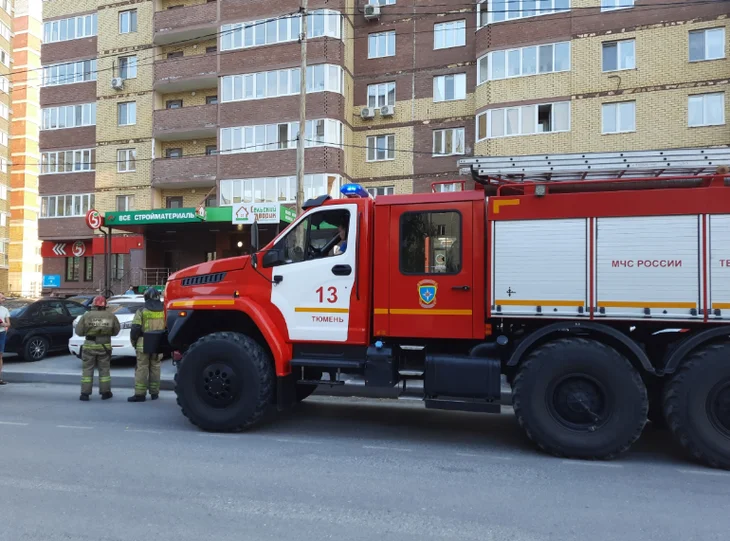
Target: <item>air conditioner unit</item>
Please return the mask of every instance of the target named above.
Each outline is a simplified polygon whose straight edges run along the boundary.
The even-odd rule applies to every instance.
[[[361,117],[363,120],[375,118],[375,108],[367,107],[365,107],[361,109],[361,114],[360,112]]]
[[[124,83],[124,79],[120,77],[114,77],[111,82],[111,85],[113,89],[119,90],[123,89]]]
[[[367,4],[364,8],[364,17],[368,20],[372,20],[379,19],[381,13],[381,9],[379,5],[375,4]]]
[[[394,111],[394,106],[390,105],[384,105],[379,110],[381,117],[391,117],[394,115],[395,109]]]

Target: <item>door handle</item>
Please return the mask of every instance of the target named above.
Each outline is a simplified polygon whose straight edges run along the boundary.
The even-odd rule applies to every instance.
[[[279,284],[280,283],[283,281],[283,276],[279,275],[274,275],[273,277],[273,281],[275,284]]]
[[[470,290],[470,286],[466,285],[461,285],[463,286],[453,286],[452,289],[453,290],[469,291]]]
[[[352,270],[351,265],[342,264],[340,265],[336,265],[332,268],[332,272],[334,275],[341,276],[348,276],[351,274]]]

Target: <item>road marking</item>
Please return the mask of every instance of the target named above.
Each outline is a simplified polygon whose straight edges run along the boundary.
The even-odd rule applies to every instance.
[[[692,474],[705,475],[726,477],[730,476],[730,473],[723,472],[710,470],[683,469],[678,469],[679,472],[685,474]]]
[[[28,423],[15,422],[5,421],[0,421],[0,425],[22,426],[28,426]]]
[[[623,466],[618,464],[614,464],[603,462],[594,461],[568,460],[563,460],[562,463],[568,465],[591,466],[601,467],[616,468],[623,468]]]
[[[324,443],[320,441],[319,441],[300,439],[275,438],[275,441],[283,443],[292,443],[307,444],[311,444],[318,445]]]
[[[223,438],[227,438],[231,437],[231,434],[211,433],[199,433],[198,436],[203,437],[212,437]]]
[[[410,449],[393,447],[383,446],[376,446],[364,445],[363,447],[364,449],[379,450],[387,451],[406,452],[411,452],[412,450]]]
[[[456,455],[464,457],[477,458],[483,458],[503,460],[512,460],[512,457],[508,456],[498,455],[488,454],[490,453],[479,454],[467,453],[457,452]]]
[[[64,425],[57,425],[57,428],[70,429],[81,429],[85,430],[92,429],[94,428],[89,426],[84,426]]]
[[[124,430],[127,432],[144,433],[158,434],[162,434],[164,432],[160,431],[147,429],[132,429],[128,428]]]

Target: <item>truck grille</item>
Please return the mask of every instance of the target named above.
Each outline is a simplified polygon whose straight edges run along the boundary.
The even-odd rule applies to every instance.
[[[182,281],[182,286],[190,286],[205,285],[217,283],[222,282],[226,275],[225,271],[220,273],[216,273],[198,276],[184,278]]]

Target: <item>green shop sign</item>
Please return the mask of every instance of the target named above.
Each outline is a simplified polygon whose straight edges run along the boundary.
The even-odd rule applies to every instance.
[[[200,208],[159,209],[139,211],[109,212],[105,213],[105,224],[112,227],[135,226],[150,224],[176,224],[210,222],[247,223],[247,220],[234,220],[233,207],[228,206],[222,207],[206,207],[204,213],[200,213]],[[279,204],[261,204],[268,210],[278,215],[280,220],[290,224],[296,217],[294,210]],[[279,221],[274,219],[263,223],[275,223]],[[273,208],[268,209],[269,205]]]

